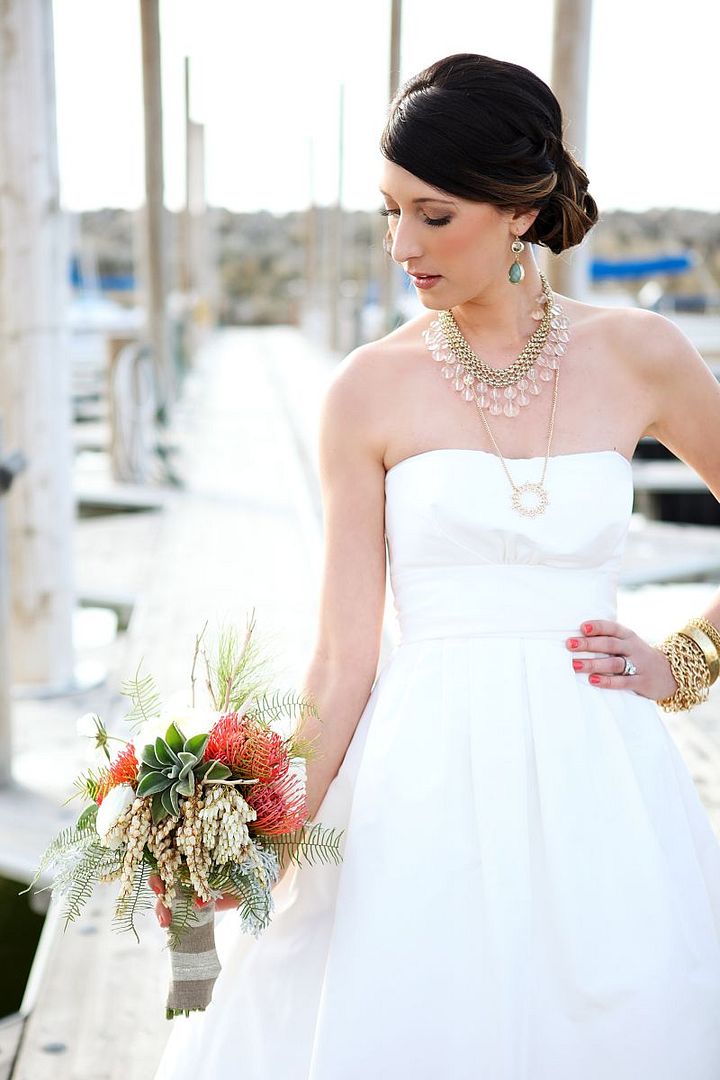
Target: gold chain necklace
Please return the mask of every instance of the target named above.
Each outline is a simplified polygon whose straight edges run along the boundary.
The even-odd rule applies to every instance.
[[[448,379],[454,379],[453,386],[466,400],[474,402],[483,421],[512,488],[511,506],[521,515],[534,517],[544,512],[550,500],[545,481],[553,434],[559,381],[559,357],[565,353],[569,338],[569,322],[543,274],[539,272],[543,293],[535,300],[538,305],[544,304],[544,311],[538,306],[531,314],[540,324],[515,362],[505,368],[498,369],[489,366],[476,355],[464,337],[451,311],[441,311],[422,335],[434,359],[441,363],[441,374]],[[516,416],[530,400],[529,394],[539,395],[538,378],[544,381],[554,380],[549,429],[542,475],[539,481],[515,484],[483,411],[496,415],[503,413],[510,417]],[[530,496],[530,504],[523,500]]]
[[[568,320],[556,300],[544,275],[540,272],[543,293],[535,299],[537,306],[531,314],[540,324],[517,359],[506,368],[492,368],[476,355],[462,334],[451,311],[441,311],[421,335],[434,359],[440,363],[440,372],[466,401],[476,400],[479,405],[493,415],[517,416],[541,391],[542,384],[551,380],[559,358],[564,354],[570,337]]]
[[[438,312],[437,318],[444,335],[452,351],[462,364],[468,374],[492,387],[501,388],[511,386],[524,377],[540,355],[549,338],[553,316],[552,294],[548,282],[540,272],[543,294],[539,301],[545,306],[533,312],[533,317],[540,315],[539,324],[516,360],[505,368],[494,368],[485,363],[472,349],[462,333],[451,310]]]
[[[494,446],[498,453],[501,463],[513,490],[511,502],[513,509],[525,516],[536,517],[545,510],[550,500],[548,491],[544,484],[550,453],[550,449],[553,435],[559,376],[559,367],[556,367],[554,374],[553,396],[550,421],[547,444],[542,473],[539,481],[529,481],[519,485],[514,482],[504,458],[490,429],[482,409],[478,404],[478,410]],[[523,502],[523,498],[527,496],[536,497],[536,501],[526,506]]]

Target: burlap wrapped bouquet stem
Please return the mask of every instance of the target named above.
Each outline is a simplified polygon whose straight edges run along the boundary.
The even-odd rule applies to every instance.
[[[221,966],[215,947],[214,925],[215,919],[215,902],[210,902],[195,910],[192,923],[183,931],[180,941],[170,949],[171,969],[171,978],[166,1007],[166,1018],[171,1019],[175,1016],[204,1010],[211,1001],[214,984],[221,970]]]

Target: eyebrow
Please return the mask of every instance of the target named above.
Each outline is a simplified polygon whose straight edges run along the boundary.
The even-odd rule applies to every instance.
[[[419,197],[412,200],[414,204],[430,201],[446,203],[450,205],[455,205],[452,201],[445,199],[429,196],[425,197]],[[389,198],[394,198],[390,194],[379,188],[381,194]]]

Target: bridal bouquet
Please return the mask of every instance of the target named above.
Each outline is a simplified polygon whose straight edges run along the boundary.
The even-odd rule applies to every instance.
[[[56,871],[49,887],[65,900],[65,929],[77,916],[99,882],[120,881],[113,921],[117,929],[136,932],[135,917],[153,906],[156,898],[147,879],[156,874],[165,886],[164,901],[173,915],[167,931],[172,973],[166,1008],[167,1018],[207,1008],[220,967],[214,943],[214,902],[226,894],[236,899],[243,929],[257,936],[269,923],[274,907],[272,890],[287,862],[340,861],[339,844],[342,834],[317,824],[308,827],[304,769],[314,750],[295,725],[285,736],[275,726],[283,716],[292,720],[303,707],[318,715],[311,701],[270,691],[258,674],[260,664],[251,621],[241,646],[236,631],[222,632],[214,661],[202,649],[207,673],[206,685],[213,708],[195,708],[195,669],[204,630],[196,640],[191,676],[191,704],[162,708],[152,676],[136,677],[120,688],[133,704],[125,718],[135,735],[128,741],[109,735],[99,716],[89,713],[78,720],[79,733],[92,736],[106,763],[77,777],[75,794],[90,800],[73,826],[65,829],[48,845],[28,892],[51,866]],[[123,746],[113,757],[109,742],[120,741]]]

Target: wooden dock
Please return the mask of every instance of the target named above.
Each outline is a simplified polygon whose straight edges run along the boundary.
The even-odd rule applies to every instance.
[[[335,358],[321,353],[291,327],[219,331],[202,350],[173,425],[179,449],[176,466],[186,480],[186,487],[153,492],[162,508],[77,520],[76,551],[77,588],[84,596],[124,595],[132,610],[128,632],[98,654],[113,675],[100,691],[56,701],[19,700],[14,705],[16,790],[0,793],[0,868],[28,879],[50,834],[77,811],[77,802],[60,811],[75,773],[86,764],[75,733],[75,717],[86,711],[101,711],[111,727],[122,731],[126,702],[118,687],[143,658],[143,671],[154,673],[164,694],[187,684],[194,640],[206,618],[243,623],[254,607],[259,635],[280,662],[276,682],[288,689],[298,685],[309,659],[316,622],[322,533],[315,441],[320,401]],[[169,1029],[164,1013],[167,966],[163,934],[150,915],[142,922],[142,943],[111,930],[113,887],[97,891],[83,918],[64,934],[51,907],[21,1013],[0,1025],[0,1080],[150,1080]],[[629,541],[620,607],[656,629],[658,609],[673,617],[711,591],[720,533],[703,529],[692,541],[675,526],[659,530],[637,518]],[[699,716],[681,717],[672,726],[720,835],[720,697],[716,692]],[[397,638],[389,586],[381,664]],[[695,583],[668,587],[658,582],[658,565],[680,578],[689,567]],[[642,587],[663,591],[642,597]]]

